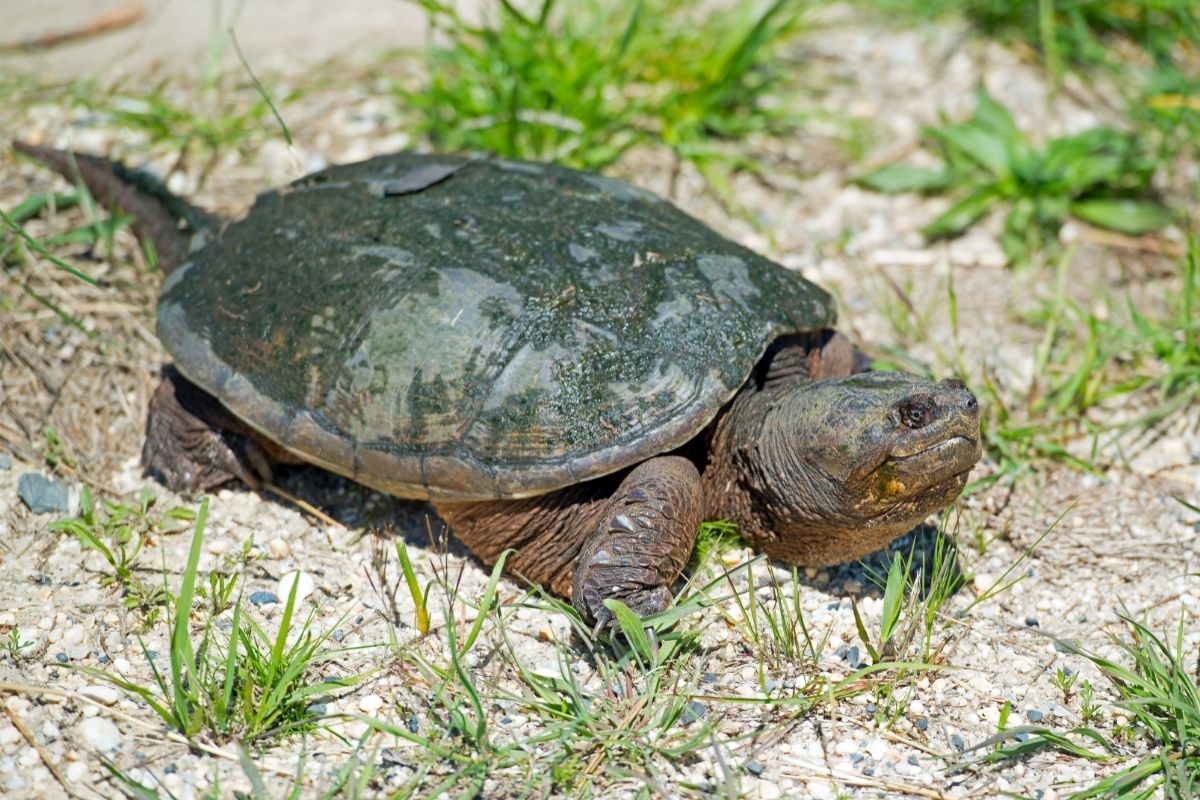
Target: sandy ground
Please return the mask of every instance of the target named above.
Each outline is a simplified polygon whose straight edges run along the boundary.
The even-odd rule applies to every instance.
[[[867,658],[854,624],[852,599],[873,631],[878,625],[881,601],[860,565],[802,572],[797,584],[779,564],[737,571],[732,586],[772,603],[771,569],[824,644],[817,662],[778,654],[768,636],[754,637],[732,601],[684,621],[700,635],[698,649],[672,676],[671,696],[694,704],[713,727],[712,746],[637,762],[658,794],[702,797],[729,788],[734,796],[992,797],[1004,792],[1054,799],[1148,751],[1145,739],[1122,742],[1115,760],[1096,764],[1047,752],[992,768],[973,764],[965,749],[992,736],[1007,703],[1013,719],[1065,730],[1082,723],[1079,693],[1064,693],[1052,680],[1064,666],[1094,683],[1101,717],[1090,723],[1110,733],[1127,720],[1108,684],[1086,661],[1054,645],[1057,636],[1120,658],[1110,639],[1124,610],[1145,618],[1155,630],[1172,630],[1182,610],[1200,613],[1196,516],[1174,500],[1200,497],[1200,443],[1194,411],[1175,417],[1156,437],[1101,447],[1096,475],[1041,463],[1013,491],[1002,485],[970,495],[951,514],[963,569],[975,577],[948,603],[936,629],[935,653],[942,670],[904,682],[901,698],[878,689],[798,715],[789,701],[816,674],[841,679]],[[141,474],[137,462],[146,403],[166,356],[151,335],[157,283],[124,230],[113,257],[67,244],[60,255],[102,281],[90,288],[43,263],[5,268],[0,293],[0,451],[13,462],[0,472],[0,635],[15,627],[32,644],[18,657],[0,656],[0,684],[11,686],[0,721],[0,792],[12,796],[112,796],[118,792],[101,759],[138,781],[181,797],[199,797],[218,780],[223,792],[251,789],[232,744],[202,737],[203,749],[190,748],[144,708],[77,668],[102,668],[150,681],[143,644],[161,666],[167,647],[165,625],[146,628],[102,579],[110,570],[94,553],[48,528],[57,515],[35,515],[16,497],[19,475],[51,473],[78,495],[82,485],[108,500],[154,490],[160,508],[187,504]],[[464,617],[487,581],[487,569],[455,545],[429,542],[425,507],[382,497],[311,469],[284,472],[282,486],[333,516],[331,526],[274,497],[233,486],[215,492],[201,571],[229,568],[246,548],[245,590],[279,592],[282,576],[299,568],[315,579],[305,607],[350,650],[319,669],[321,679],[371,672],[363,685],[321,699],[332,731],[266,748],[256,760],[274,796],[294,781],[301,747],[309,764],[299,782],[308,796],[330,786],[363,725],[336,715],[373,714],[458,748],[440,719],[422,659],[446,666],[445,607]],[[941,200],[873,195],[845,183],[855,169],[816,123],[794,141],[746,143],[770,170],[768,180],[738,178],[736,197],[759,226],[727,213],[686,169],[673,199],[710,224],[837,292],[846,329],[876,354],[897,343],[928,363],[959,346],[971,381],[994,380],[1013,393],[1029,382],[1042,328],[1024,321],[1053,291],[1049,274],[1003,268],[994,219],[961,241],[929,247],[916,231],[945,205]],[[881,155],[912,149],[919,126],[968,109],[981,79],[1035,131],[1077,130],[1099,119],[1083,94],[1044,113],[1046,90],[1039,71],[1000,47],[967,41],[960,31],[900,32],[834,25],[797,44],[795,62],[812,84],[833,87],[818,101],[873,127],[872,149]],[[684,741],[696,720],[656,728],[656,715],[612,693],[561,615],[526,602],[520,584],[503,582],[505,634],[491,621],[465,665],[484,692],[492,741],[531,753],[524,766],[497,766],[484,781],[482,795],[576,796],[588,785],[604,797],[632,797],[646,782],[584,741],[541,742],[547,722],[525,703],[529,689],[512,667],[519,662],[549,681],[569,670],[597,704],[612,702],[627,738],[649,748]],[[297,141],[290,151],[272,138],[217,161],[204,181],[190,162],[172,185],[229,214],[241,213],[261,186],[278,184],[313,166],[403,147],[408,135],[385,102],[341,65],[325,73],[340,78],[284,109]],[[1178,287],[1175,261],[1140,248],[1105,248],[1075,226],[1064,234],[1079,241],[1070,291],[1084,305],[1132,292],[1142,308],[1163,310]],[[54,106],[34,106],[19,133],[52,145],[85,141],[98,152],[121,152],[166,173],[175,161],[171,151],[140,152],[120,126]],[[391,537],[373,530],[387,520],[405,537],[422,580],[451,575],[459,595],[436,603],[433,635],[415,634],[411,599],[378,566]],[[460,768],[396,737],[379,737],[368,795],[410,787],[421,797]],[[139,575],[176,584],[189,537],[172,533],[152,536]],[[63,183],[27,162],[2,161],[0,208]],[[614,171],[655,191],[667,192],[673,165],[659,154],[640,151]],[[1023,581],[990,601],[970,605],[1051,528],[1018,568]],[[34,236],[65,231],[85,220],[78,209],[29,221]],[[23,290],[25,286],[79,316],[93,336],[64,324]],[[46,426],[53,427],[73,465],[48,468]],[[267,628],[279,624],[279,605],[252,607]],[[960,305],[957,331],[945,311],[951,280]],[[921,322],[901,330],[896,321],[901,300]],[[574,783],[562,771],[576,759],[589,767]],[[1189,624],[1183,646],[1194,655],[1198,632]],[[1091,442],[1083,436],[1071,446],[1086,455]],[[734,552],[727,567],[753,556]]]

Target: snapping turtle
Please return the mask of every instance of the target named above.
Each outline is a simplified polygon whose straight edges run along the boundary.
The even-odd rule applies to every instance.
[[[643,615],[666,607],[702,519],[733,519],[745,539],[774,557],[805,565],[837,563],[878,549],[957,497],[980,453],[978,402],[962,382],[871,371],[861,354],[834,329],[831,296],[804,278],[725,239],[663,200],[619,181],[546,164],[406,153],[325,169],[260,197],[245,219],[224,226],[181,201],[115,181],[111,162],[20,145],[20,149],[88,181],[94,193],[139,216],[139,235],[153,240],[167,272],[158,309],[158,335],[176,363],[152,399],[142,462],[175,490],[201,491],[236,476],[255,486],[276,459],[292,456],[401,497],[429,499],[453,532],[487,563],[512,547],[507,569],[567,597],[589,619],[606,620],[605,597],[618,598]],[[176,217],[208,241],[191,253]]]

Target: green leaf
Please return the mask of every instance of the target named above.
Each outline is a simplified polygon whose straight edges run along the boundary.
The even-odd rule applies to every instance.
[[[985,169],[997,178],[1003,179],[1009,177],[1012,171],[1009,142],[999,134],[975,122],[968,122],[929,130],[929,134],[943,142],[947,147],[956,151]]]
[[[868,651],[873,663],[877,663],[881,660],[879,651],[872,643],[853,596],[851,596],[852,611],[854,618],[856,627],[860,640],[864,645]],[[884,642],[880,642],[881,648]]]
[[[1173,221],[1174,215],[1170,209],[1152,201],[1144,201],[1121,199],[1079,200],[1070,205],[1072,215],[1093,225],[1131,235],[1138,235],[1163,228]]]
[[[995,187],[982,187],[957,202],[949,209],[922,229],[923,234],[930,239],[953,237],[959,235],[988,211],[998,197]]]
[[[650,641],[645,632],[642,620],[627,605],[620,601],[612,598],[608,598],[603,601],[605,606],[613,615],[630,645],[646,665],[652,662],[652,653]]]
[[[891,637],[900,616],[901,605],[904,595],[906,573],[903,558],[893,558],[888,572],[881,613],[881,628],[880,643],[881,649]]]
[[[974,115],[974,120],[987,129],[999,135],[1006,140],[1013,141],[1023,138],[1008,110],[1002,105],[993,99],[982,85],[976,92],[977,105]]]
[[[952,184],[952,175],[950,171],[902,165],[886,166],[856,178],[855,183],[882,193],[894,193],[914,191],[927,192],[945,189]]]

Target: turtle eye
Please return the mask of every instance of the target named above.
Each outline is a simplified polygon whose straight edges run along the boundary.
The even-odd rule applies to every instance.
[[[900,420],[903,425],[912,429],[919,429],[929,424],[933,420],[935,413],[934,402],[928,395],[919,395],[907,398],[901,402],[898,409]]]

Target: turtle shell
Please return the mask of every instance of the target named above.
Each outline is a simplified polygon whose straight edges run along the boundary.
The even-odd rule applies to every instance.
[[[530,496],[612,472],[681,445],[701,431],[740,387],[771,341],[782,334],[832,325],[835,307],[827,293],[796,274],[741,247],[648,192],[616,180],[545,164],[404,153],[323,170],[258,198],[249,215],[219,231],[165,282],[158,310],[158,334],[182,373],[262,434],[304,459],[386,492],[406,497],[461,500]]]

